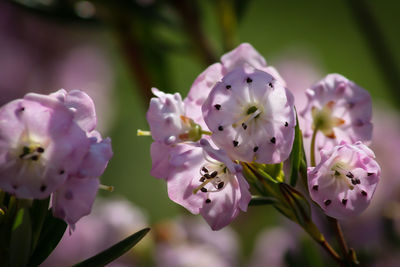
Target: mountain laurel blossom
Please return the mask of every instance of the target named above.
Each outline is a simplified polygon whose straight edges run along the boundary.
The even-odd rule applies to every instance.
[[[349,144],[343,141],[340,145],[335,147],[331,151],[321,150],[321,162],[315,167],[308,168],[308,186],[311,197],[324,211],[329,216],[339,219],[344,219],[353,217],[359,214],[366,209],[370,202],[380,178],[381,171],[374,154],[367,146],[360,142]]]
[[[52,94],[46,95],[31,93],[27,94],[23,99],[14,100],[0,108],[0,188],[18,198],[37,199],[43,199],[52,195],[52,206],[54,215],[63,219],[72,226],[81,217],[89,213],[99,185],[98,177],[103,173],[112,155],[111,142],[109,138],[103,140],[99,133],[95,131],[97,120],[93,102],[89,96],[82,91],[76,90],[68,92],[62,89]]]

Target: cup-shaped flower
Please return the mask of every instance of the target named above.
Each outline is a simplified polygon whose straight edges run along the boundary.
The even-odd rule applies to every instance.
[[[68,175],[75,172],[89,149],[90,143],[84,130],[75,122],[73,112],[57,99],[50,96],[34,94],[27,94],[25,98],[13,101],[0,108],[0,188],[20,198],[46,198],[55,190],[64,183]]]
[[[349,144],[343,142],[329,151],[325,150],[321,150],[321,162],[315,167],[308,168],[308,186],[311,197],[324,211],[329,216],[339,219],[344,219],[353,217],[359,214],[367,208],[371,200],[380,177],[381,171],[374,154],[367,146],[360,142]]]
[[[186,141],[196,141],[200,140],[202,133],[202,127],[186,115],[185,106],[179,93],[175,93],[174,95],[164,93],[153,87],[152,91],[157,97],[151,99],[149,109],[147,113],[147,119],[150,126],[151,134],[154,140],[170,145]]]
[[[183,101],[187,102],[191,102],[201,106],[209,94],[211,90],[215,85],[218,82],[228,73],[238,67],[242,67],[249,71],[256,69],[269,73],[283,85],[286,84],[274,67],[268,66],[264,58],[248,43],[243,43],[231,51],[223,55],[220,63],[216,63],[210,66],[198,76],[192,85],[187,98]]]
[[[249,190],[249,186],[241,172],[241,166],[233,162],[223,150],[217,150],[212,147],[207,140],[203,139],[197,144],[180,144],[173,148],[180,151],[170,158],[170,171],[167,178],[168,192],[170,199],[184,207],[194,214],[201,214],[213,230],[218,230],[229,224],[238,215],[240,210],[245,211],[251,198]]]
[[[304,137],[309,138],[315,130],[321,131],[323,134],[316,135],[316,146],[318,150],[331,148],[343,141],[350,143],[360,141],[367,143],[371,140],[372,134],[372,126],[371,121],[372,111],[371,98],[368,92],[339,74],[328,74],[325,78],[318,82],[309,89],[306,90],[308,101],[306,108],[299,114],[304,118],[305,124],[305,129],[303,129]]]
[[[288,158],[293,144],[294,134],[294,129],[296,122],[292,94],[271,75],[263,71],[257,70],[247,71],[242,68],[237,68],[224,76],[221,82],[217,83],[210,93],[202,108],[204,118],[207,125],[213,133],[212,138],[216,145],[225,150],[232,159],[250,162],[254,161],[267,164],[278,163]]]

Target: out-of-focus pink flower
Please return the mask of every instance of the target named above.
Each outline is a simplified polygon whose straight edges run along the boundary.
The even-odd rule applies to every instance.
[[[76,230],[71,234],[66,232],[59,244],[50,256],[41,266],[45,267],[48,266],[71,266],[87,258],[91,257],[116,243],[130,235],[146,227],[147,223],[146,217],[141,210],[127,201],[118,199],[97,199],[91,215],[83,218],[77,223]],[[128,254],[115,261],[109,266],[121,266],[119,264],[126,266],[136,266],[135,256]]]
[[[322,149],[330,149],[342,141],[352,143],[360,141],[368,144],[372,137],[372,125],[371,121],[372,111],[371,98],[368,92],[339,74],[330,74],[307,90],[308,103],[306,107],[300,114],[305,121],[305,126],[303,130],[304,137],[309,138],[316,128],[322,133],[316,135],[316,148],[319,152]]]
[[[180,144],[178,148],[181,152],[170,158],[171,169],[167,178],[168,190],[168,194],[171,200],[183,206],[194,214],[200,213],[206,220],[213,230],[218,230],[229,224],[234,218],[238,216],[240,210],[245,211],[251,198],[248,185],[245,179],[242,175],[240,166],[232,162],[223,150],[215,150],[205,139],[201,139],[200,145]]]
[[[63,184],[69,175],[76,173],[91,144],[85,133],[74,120],[73,113],[64,104],[50,96],[33,94],[27,94],[25,98],[13,101],[0,108],[0,185],[2,189],[21,198],[46,198]]]
[[[211,231],[207,225],[201,221],[195,218],[183,218],[179,220],[167,222],[156,226],[155,230],[158,240],[156,247],[155,254],[156,263],[158,267],[178,267],[201,266],[233,267],[238,266],[238,243],[236,235],[234,231],[228,227],[216,232]]]
[[[261,163],[278,163],[288,158],[293,143],[295,122],[294,103],[292,94],[268,73],[259,70],[247,71],[242,68],[238,68],[225,75],[221,82],[217,83],[211,91],[202,108],[204,118],[207,125],[213,133],[211,137],[215,144],[226,151],[232,159],[250,162],[255,161]]]
[[[285,87],[285,83],[273,66],[267,66],[265,59],[248,43],[242,43],[233,50],[225,54],[221,58],[221,63],[216,63],[210,66],[198,76],[191,87],[186,101],[194,101],[197,105],[201,106],[209,94],[214,85],[219,81],[228,73],[236,68],[241,67],[249,71],[253,71],[256,69],[266,72],[271,75]]]
[[[292,232],[288,233],[290,229],[286,229],[282,227],[274,227],[276,228],[271,228],[264,231],[258,236],[249,266],[250,267],[264,267],[266,266],[283,267],[288,265],[285,262],[285,257],[288,252],[292,252],[296,250],[297,244],[296,236]]]
[[[324,211],[329,216],[339,219],[347,219],[355,216],[359,214],[367,208],[371,200],[380,177],[381,171],[379,166],[374,159],[375,155],[369,148],[360,142],[353,144],[347,144],[343,141],[340,145],[335,147],[331,150],[321,150],[321,162],[315,167],[308,168],[308,185],[311,197]]]

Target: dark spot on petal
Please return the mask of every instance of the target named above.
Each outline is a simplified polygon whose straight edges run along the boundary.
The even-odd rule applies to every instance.
[[[11,186],[14,188],[12,189],[16,190],[18,187],[19,186],[15,184]]]
[[[259,148],[260,147],[256,146],[253,148],[253,152],[257,152]]]
[[[275,144],[276,142],[276,138],[274,137],[273,136],[270,140],[271,143]]]
[[[346,205],[348,200],[346,199],[342,199],[342,201],[341,201],[343,205]]]
[[[220,110],[221,106],[220,104],[217,104],[213,106],[218,110]]]
[[[352,101],[350,101],[349,100],[348,105],[351,110],[355,105],[356,104]]]
[[[357,119],[354,124],[356,126],[360,127],[364,126],[364,123],[362,119]]]
[[[226,85],[226,89],[229,89],[227,90],[231,89],[231,85]]]
[[[223,126],[220,125],[218,128],[219,131],[223,131],[224,130]]]
[[[238,146],[239,142],[235,140],[233,142],[233,146],[236,147]]]
[[[349,178],[354,178],[354,175],[350,172],[349,172],[345,175]]]
[[[60,170],[59,173],[61,175],[62,175],[66,172],[64,170]]]
[[[203,187],[200,189],[202,192],[207,192],[207,189]]]
[[[312,188],[313,190],[318,191],[319,186],[318,185],[314,185]]]
[[[31,158],[31,160],[36,161],[39,159],[38,155],[33,155]]]
[[[363,196],[367,196],[367,192],[363,190],[362,189],[361,193]]]
[[[223,188],[224,184],[224,182],[220,182],[217,186],[218,190],[219,189]]]
[[[288,127],[289,123],[288,125],[288,122],[285,122],[284,126],[287,127]]]
[[[330,205],[332,201],[328,199],[329,200],[325,200],[324,203],[326,206]]]
[[[336,176],[340,176],[342,174],[338,171],[336,169],[334,175]]]
[[[211,203],[211,200],[210,199],[206,199],[205,202],[205,203],[209,204],[207,203]]]
[[[367,173],[368,176],[370,176],[374,175],[374,173]]]
[[[42,185],[40,188],[40,191],[43,192],[47,189],[47,186],[46,185]]]
[[[211,178],[215,178],[217,176],[218,172],[217,171],[213,171],[210,175]]]
[[[247,83],[251,83],[252,81],[252,80],[249,76],[246,80]]]
[[[242,123],[242,126],[245,131],[247,129],[247,125],[244,123]]]
[[[37,150],[38,153],[43,153],[45,151],[44,148],[40,147],[38,147]]]
[[[64,199],[71,200],[73,199],[73,194],[69,189],[65,194],[64,196],[66,198]]]

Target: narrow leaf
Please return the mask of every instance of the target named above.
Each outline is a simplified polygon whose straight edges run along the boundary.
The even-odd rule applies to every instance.
[[[150,228],[146,228],[130,236],[109,248],[98,254],[84,261],[73,266],[75,267],[88,267],[103,266],[113,261],[128,251],[142,239],[150,230]]]
[[[67,225],[63,220],[53,217],[51,210],[48,210],[47,213],[46,218],[43,224],[44,226],[41,231],[37,245],[30,259],[28,266],[37,266],[40,264],[48,257],[58,244],[65,232]]]
[[[253,206],[266,205],[273,204],[277,202],[277,200],[276,199],[272,197],[256,196],[253,195],[249,204],[249,206]]]
[[[302,140],[302,135],[299,126],[298,118],[296,112],[296,118],[295,135],[292,150],[290,156],[290,182],[289,182],[291,186],[295,186],[297,182],[299,175],[300,164],[301,162],[303,152],[302,145],[303,147]]]
[[[38,199],[34,200],[32,206],[29,211],[30,211],[30,215],[32,224],[32,251],[34,251],[39,240],[39,239],[43,224],[46,218],[47,213],[49,208],[49,204],[50,198],[46,198],[48,199],[42,199],[44,200]]]
[[[18,211],[13,223],[11,236],[10,247],[10,266],[26,266],[29,259],[31,246],[31,226],[29,213],[27,208],[22,208],[18,210]]]

